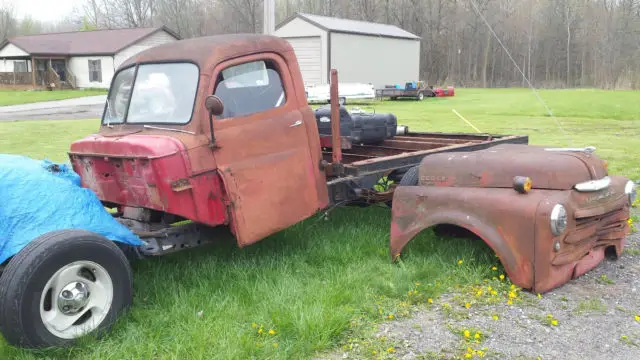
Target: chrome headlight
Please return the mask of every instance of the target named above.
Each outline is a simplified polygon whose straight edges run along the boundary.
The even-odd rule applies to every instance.
[[[631,204],[635,203],[637,190],[636,184],[632,181],[628,181],[625,186],[625,193],[629,198],[630,205]]]
[[[562,234],[566,230],[567,224],[567,213],[565,207],[557,203],[552,210],[550,218],[550,224],[551,230],[554,236],[558,236]]]

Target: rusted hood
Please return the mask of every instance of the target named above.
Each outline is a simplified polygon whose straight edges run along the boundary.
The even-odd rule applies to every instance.
[[[607,175],[607,170],[604,162],[594,153],[571,151],[559,151],[550,147],[510,144],[505,144],[483,150],[471,152],[456,152],[435,154],[425,157],[421,163],[419,175],[420,185],[467,187],[509,188],[513,186],[513,177],[518,176],[525,176],[531,178],[533,188],[542,189],[568,190],[578,183],[602,178]]]
[[[109,136],[97,135],[91,135],[72,143],[70,150],[70,154],[75,155],[100,156],[108,156],[126,158],[155,158],[167,156],[177,153],[185,149],[181,141],[171,136],[142,134],[128,134],[124,132],[121,134],[110,134]]]

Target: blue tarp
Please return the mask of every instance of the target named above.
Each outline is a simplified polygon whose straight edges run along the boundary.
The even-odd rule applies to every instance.
[[[39,236],[52,231],[67,229],[82,229],[100,234],[111,240],[137,246],[142,244],[139,238],[128,229],[117,221],[106,211],[98,198],[91,190],[81,187],[80,178],[68,165],[33,159],[24,156],[0,154],[0,263],[15,255],[31,241]]]

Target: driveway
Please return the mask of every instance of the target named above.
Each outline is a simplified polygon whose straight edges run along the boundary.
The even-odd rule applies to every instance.
[[[106,95],[101,95],[62,100],[17,105],[5,106],[0,107],[0,121],[31,120],[52,120],[75,119],[95,119],[101,117],[106,99]]]

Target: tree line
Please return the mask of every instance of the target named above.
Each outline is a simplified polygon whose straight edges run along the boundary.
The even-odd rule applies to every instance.
[[[431,84],[451,84],[470,87],[507,87],[531,85],[546,88],[587,87],[640,89],[640,0],[276,0],[276,24],[298,12],[393,24],[421,37],[421,78]],[[31,19],[16,20],[9,9],[0,10],[0,37],[64,29],[84,29],[134,27],[166,25],[184,38],[226,33],[262,32],[263,0],[84,0],[84,4],[66,19],[56,24],[37,23]]]

